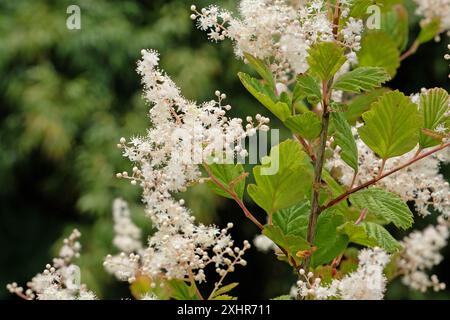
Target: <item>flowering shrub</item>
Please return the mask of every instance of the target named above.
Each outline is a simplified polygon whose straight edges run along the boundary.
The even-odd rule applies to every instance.
[[[420,35],[408,50],[408,14],[401,1],[393,0],[289,0],[241,0],[238,16],[213,5],[199,10],[193,5],[191,17],[212,41],[232,40],[237,57],[253,68],[257,76],[241,73],[237,74],[244,87],[292,133],[292,138],[275,145],[253,170],[254,183],[246,184],[249,174],[241,163],[250,153],[245,141],[269,131],[269,119],[260,115],[243,120],[226,116],[232,106],[225,104],[226,95],[216,90],[216,100],[197,103],[184,98],[175,83],[159,67],[159,54],[152,50],[144,50],[136,68],[144,87],[144,98],[150,105],[149,117],[152,124],[144,137],[121,138],[118,147],[132,163],[131,172],[125,171],[116,176],[142,188],[142,200],[155,231],[144,243],[141,232],[131,219],[127,203],[120,198],[113,203],[114,243],[120,253],[105,257],[104,268],[119,280],[129,282],[132,295],[138,299],[234,299],[231,292],[238,283],[227,283],[226,277],[238,267],[247,265],[244,255],[250,247],[248,240],[238,246],[228,233],[234,224],[228,223],[225,228],[197,223],[183,201],[173,196],[198,183],[206,183],[212,192],[235,201],[244,213],[262,232],[254,238],[254,245],[265,252],[271,251],[280,260],[290,265],[299,278],[289,294],[279,299],[383,299],[388,281],[401,277],[404,284],[415,290],[444,289],[445,285],[428,272],[442,260],[439,250],[446,245],[449,234],[449,183],[439,174],[440,163],[449,161],[449,94],[442,88],[425,89],[410,97],[382,86],[394,77],[402,61],[419,49],[420,45],[435,38],[449,29],[450,1],[415,0],[418,14],[423,16]],[[26,299],[94,299],[95,295],[81,285],[76,285],[69,270],[80,249],[78,231],[66,240],[59,257],[23,289],[13,282],[7,289]],[[438,222],[421,231],[413,231],[402,240],[395,239],[386,227],[409,230],[417,219],[435,212]],[[244,203],[244,192],[267,213],[266,221],[257,220]],[[213,280],[214,288],[205,294],[202,284]],[[414,216],[407,203],[414,204],[418,215]]]

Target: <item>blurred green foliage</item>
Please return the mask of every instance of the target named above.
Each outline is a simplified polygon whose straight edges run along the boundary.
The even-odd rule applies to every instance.
[[[83,280],[101,297],[112,298],[129,297],[127,285],[119,284],[102,270],[103,257],[114,250],[111,245],[112,234],[111,205],[113,198],[120,196],[130,202],[134,219],[148,233],[152,231],[139,203],[139,189],[115,178],[115,173],[130,168],[130,164],[122,158],[116,144],[121,136],[129,137],[144,132],[149,122],[145,116],[148,108],[142,99],[140,81],[134,69],[142,48],[153,48],[161,52],[161,65],[180,86],[185,97],[201,101],[212,98],[215,89],[226,92],[236,115],[267,114],[245,93],[236,76],[238,70],[245,69],[243,63],[234,59],[231,45],[228,41],[219,45],[209,43],[204,33],[195,29],[193,22],[189,19],[189,2],[181,0],[16,0],[0,2],[0,246],[0,289],[12,281],[24,283],[43,268],[60,246],[59,240],[75,226],[82,231],[83,252],[80,261]],[[407,61],[405,71],[401,71],[392,85],[410,93],[416,91],[422,86],[445,86],[446,65],[442,58],[446,44],[428,44],[419,50],[418,57]],[[243,291],[255,298],[276,296],[287,292],[294,279],[290,271],[270,257],[253,251],[245,273],[249,283],[242,283]],[[235,232],[238,237],[252,239],[255,232],[242,217],[237,217],[239,210],[230,202],[223,203],[202,185],[182,194],[200,221],[220,224],[230,220],[240,225]],[[81,30],[66,29],[67,7],[75,3],[81,7]],[[194,1],[199,8],[212,2],[233,9],[236,1],[228,0]],[[414,297],[400,288],[393,297]],[[9,297],[6,290],[0,290],[0,299]]]

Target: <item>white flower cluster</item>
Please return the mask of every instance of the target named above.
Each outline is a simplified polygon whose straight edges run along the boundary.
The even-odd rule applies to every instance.
[[[425,23],[437,18],[440,19],[441,27],[442,31],[450,30],[450,0],[414,0],[417,6],[416,11],[417,15],[425,16]]]
[[[142,249],[141,230],[135,225],[131,219],[129,208],[127,203],[119,198],[114,200],[113,205],[113,215],[115,236],[113,240],[113,244],[120,250],[123,252],[129,253],[138,251]]]
[[[450,211],[450,200],[449,198],[450,188],[449,184],[440,172],[440,166],[442,162],[448,162],[450,159],[450,152],[447,148],[423,160],[416,162],[408,167],[378,181],[376,185],[377,186],[397,194],[405,201],[413,201],[419,214],[426,216],[430,214],[429,210],[430,206],[437,210],[443,214],[448,215]],[[353,185],[358,185],[368,181],[377,175],[382,162],[376,155],[357,135],[354,128],[359,155],[359,171]],[[340,157],[340,149],[336,148],[333,156],[327,163],[327,167],[332,170],[338,169],[340,177],[340,181],[347,186],[351,186],[354,175],[353,171]],[[410,152],[399,157],[389,159],[385,166],[384,173],[399,166],[410,160],[415,156],[417,149],[415,149]]]
[[[208,35],[211,40],[217,41],[229,38],[234,42],[236,55],[241,58],[245,57],[242,53],[247,53],[269,62],[278,82],[286,83],[298,74],[306,72],[309,68],[306,59],[308,55],[308,49],[314,44],[321,41],[334,41],[333,23],[328,16],[326,3],[322,0],[300,1],[270,0],[241,0],[239,6],[239,13],[241,18],[235,18],[227,11],[213,5],[198,11],[195,6],[191,7],[193,13],[190,18],[195,19],[200,30],[209,31]],[[355,56],[354,52],[360,49],[361,34],[363,30],[363,21],[350,18],[337,36],[340,43],[349,49],[348,57],[354,62]],[[346,19],[349,13],[350,1],[340,1],[341,19]]]
[[[430,276],[426,273],[443,260],[443,256],[440,254],[440,250],[446,246],[450,235],[449,226],[449,221],[442,217],[438,217],[438,222],[437,226],[431,225],[421,231],[415,231],[403,239],[402,244],[404,248],[398,261],[399,274],[402,274],[402,282],[413,289],[425,292],[428,288],[432,288],[436,291],[445,290],[445,283],[440,282],[436,275]]]
[[[296,295],[302,298],[311,298],[319,300],[323,300],[332,298],[346,300],[379,300],[383,299],[387,280],[384,275],[383,271],[385,266],[389,263],[390,259],[389,255],[379,248],[372,249],[364,249],[359,252],[359,264],[357,270],[345,276],[341,279],[334,279],[331,284],[322,286],[320,278],[314,278],[314,274],[310,272],[306,274],[302,268],[299,272],[303,279],[297,282],[298,288],[292,292]]]
[[[27,289],[25,290],[16,283],[8,284],[7,289],[11,292],[26,300],[31,300],[35,299],[42,300],[92,300],[96,299],[95,294],[87,289],[85,285],[80,283],[80,271],[79,267],[72,263],[73,259],[79,257],[79,253],[81,249],[81,244],[77,241],[82,234],[75,228],[68,238],[64,239],[64,244],[60,250],[59,256],[53,259],[53,265],[47,264],[45,270],[34,277],[27,284]]]
[[[127,236],[134,247],[134,252],[123,252],[116,256],[108,256],[104,263],[107,270],[123,280],[134,281],[137,274],[145,275],[153,279],[185,279],[192,276],[198,282],[205,281],[204,268],[210,264],[215,264],[216,270],[221,276],[234,270],[236,264],[245,265],[246,261],[242,258],[243,252],[251,246],[245,241],[243,249],[233,247],[234,243],[227,231],[233,226],[230,222],[225,229],[194,223],[194,218],[184,206],[184,200],[176,201],[171,194],[185,190],[192,183],[203,181],[199,165],[212,157],[214,161],[221,161],[221,156],[232,157],[237,153],[241,156],[246,156],[246,150],[239,145],[229,148],[243,139],[255,133],[257,129],[267,130],[268,119],[260,116],[255,128],[252,122],[243,128],[241,119],[229,119],[224,115],[230,106],[222,106],[222,101],[226,98],[224,94],[216,92],[219,101],[212,101],[199,105],[185,99],[170,78],[157,68],[159,59],[155,51],[142,50],[143,57],[138,63],[137,71],[142,76],[145,89],[145,98],[152,106],[149,113],[152,124],[145,137],[134,138],[128,143],[122,137],[119,146],[124,150],[123,154],[135,164],[131,176],[127,172],[119,173],[118,177],[130,179],[132,184],[140,184],[143,189],[143,201],[146,206],[146,211],[157,231],[148,239],[148,247],[140,250],[134,245],[138,234],[127,221]],[[124,250],[122,238],[120,245]]]

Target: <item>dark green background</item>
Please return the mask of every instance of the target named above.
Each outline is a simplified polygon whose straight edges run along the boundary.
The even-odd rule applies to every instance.
[[[186,97],[200,101],[211,99],[216,88],[227,94],[235,116],[252,115],[265,112],[242,88],[236,76],[245,66],[234,58],[231,44],[227,41],[216,45],[207,41],[205,33],[195,29],[194,24],[189,18],[190,2],[179,0],[126,1],[122,0],[7,0],[0,3],[0,298],[11,298],[5,287],[6,283],[16,281],[23,284],[43,267],[57,251],[61,239],[75,226],[82,231],[83,254],[79,262],[82,269],[82,280],[102,298],[130,297],[127,285],[119,283],[102,270],[102,259],[106,254],[115,252],[112,244],[111,202],[114,197],[121,196],[131,203],[133,219],[149,233],[151,229],[139,203],[139,189],[114,178],[115,173],[130,168],[130,164],[120,156],[120,152],[115,146],[121,136],[127,137],[144,132],[148,122],[145,116],[148,108],[141,98],[140,80],[134,69],[142,48],[154,48],[161,52],[161,65],[179,85]],[[235,293],[244,298],[269,298],[288,292],[295,279],[289,268],[271,256],[250,250],[247,268],[240,268],[229,280],[242,281]],[[418,53],[404,63],[391,86],[409,94],[419,91],[421,87],[441,86],[448,90],[448,67],[443,59],[448,39],[439,43],[429,43],[420,48]],[[232,202],[215,197],[202,186],[190,190],[183,196],[200,221],[222,225],[231,220],[236,226],[232,233],[237,240],[252,239],[257,231],[242,215],[238,207]],[[66,7],[74,3],[81,7],[82,30],[69,31],[66,27]],[[397,283],[391,286],[390,298],[425,298]],[[445,282],[450,283],[450,262],[448,258],[436,271]],[[215,0],[217,4],[233,9],[237,1]],[[426,297],[444,298],[450,296],[448,292],[437,294],[429,293]],[[207,5],[210,1],[193,1],[199,7]],[[251,209],[263,217],[256,206]],[[418,27],[411,26],[414,35]]]

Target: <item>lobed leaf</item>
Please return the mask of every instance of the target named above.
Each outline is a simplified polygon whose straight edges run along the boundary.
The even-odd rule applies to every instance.
[[[247,74],[243,73],[239,73],[238,76],[240,80],[246,89],[262,104],[268,109],[276,116],[282,121],[286,120],[291,114],[289,107],[286,103],[282,102],[277,102],[277,99],[274,93],[270,88],[265,85],[261,84],[257,79],[253,78]]]
[[[277,211],[294,205],[310,194],[310,189],[312,184],[313,170],[312,166],[306,153],[302,151],[300,145],[296,141],[290,140],[286,140],[277,146],[273,147],[270,153],[270,156],[263,159],[263,164],[254,167],[253,171],[256,183],[248,186],[248,193],[253,200],[270,215]]]
[[[348,222],[339,227],[340,232],[345,233],[349,238],[350,242],[368,247],[379,247],[390,253],[398,251],[401,246],[395,238],[382,226],[378,224],[371,222],[364,222],[356,226],[353,222]]]
[[[312,140],[318,137],[321,131],[322,124],[319,117],[313,112],[307,111],[305,113],[293,116],[289,116],[284,122],[285,126],[291,130],[292,132],[297,133],[301,136],[309,140]]]
[[[364,142],[368,146],[382,158],[387,159],[393,157],[400,156],[411,150],[417,145],[419,137],[419,130],[422,124],[422,119],[415,104],[407,97],[402,93],[398,91],[394,91],[386,93],[373,103],[370,110],[363,114],[365,125],[358,130],[361,138]]]
[[[346,61],[343,48],[342,48],[334,42],[322,42],[312,46],[309,51],[309,55],[307,60],[309,67],[309,72],[314,75],[315,75],[323,81],[329,81],[336,73]]]
[[[358,152],[356,143],[350,126],[342,113],[333,112],[335,113],[331,113],[331,122],[335,130],[334,135],[335,140],[338,146],[340,146],[342,150],[340,155],[343,161],[349,165],[353,170],[358,171]]]
[[[441,24],[440,19],[437,18],[425,23],[421,23],[421,28],[417,41],[419,44],[423,44],[432,40],[438,35],[441,29]]]
[[[219,164],[213,163],[208,166],[214,176],[225,186],[231,187],[236,193],[241,200],[244,194],[246,177],[244,174],[245,172],[242,164]],[[225,192],[212,181],[208,181],[207,184],[210,189],[220,196],[228,198],[232,198],[229,193]]]
[[[368,212],[385,220],[392,223],[399,228],[403,229],[407,229],[412,226],[413,220],[413,215],[408,206],[396,195],[382,189],[374,188],[371,188],[362,190],[355,193],[350,196],[350,202],[360,210],[368,209]]]
[[[380,67],[385,69],[392,78],[396,73],[396,71],[400,65],[400,53],[395,42],[384,32],[379,31],[377,32],[372,32],[365,35],[362,39],[361,44],[361,48],[357,55],[360,67]]]
[[[298,76],[296,84],[294,88],[293,95],[293,101],[295,101],[306,98],[311,104],[315,104],[319,103],[322,99],[322,95],[320,86],[314,78],[308,75],[305,74]]]
[[[419,108],[424,120],[423,128],[432,131],[436,130],[440,125],[446,130],[448,130],[448,121],[449,117],[448,115],[450,99],[449,100],[449,95],[446,90],[440,88],[436,88],[426,91],[428,92],[420,94],[420,104]],[[420,131],[419,143],[422,148],[432,147],[439,144],[442,139],[439,135],[436,138],[431,135],[427,135]]]
[[[279,227],[285,235],[295,235],[299,236],[306,237],[306,233],[309,219],[310,211],[310,207],[309,202],[305,201],[297,204],[291,207],[283,209],[276,211],[273,215],[273,225]]]
[[[331,209],[324,212],[319,216],[316,229],[314,244],[318,249],[313,253],[311,261],[312,266],[314,267],[331,262],[336,257],[342,253],[346,248],[348,244],[348,237],[337,232],[337,228],[344,223],[344,217],[335,210]]]
[[[260,59],[255,57],[248,53],[244,53],[244,57],[255,70],[268,84],[271,88],[275,89],[275,82],[271,71],[269,67],[264,61]]]
[[[334,83],[333,88],[337,90],[341,90],[349,92],[358,93],[372,90],[380,86],[387,81],[390,80],[390,75],[386,72],[384,68],[376,67],[360,67],[352,71],[346,73],[339,77]]]

